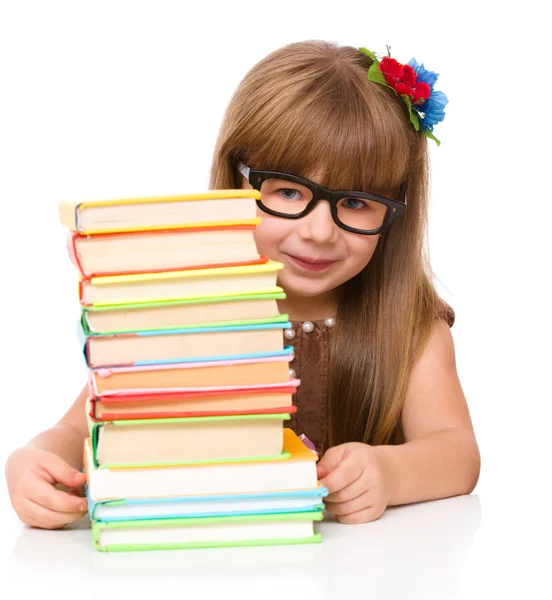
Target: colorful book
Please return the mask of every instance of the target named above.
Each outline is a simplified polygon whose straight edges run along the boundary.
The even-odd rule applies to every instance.
[[[208,496],[192,496],[161,498],[146,498],[93,501],[90,497],[87,485],[85,489],[90,517],[93,520],[109,522],[142,519],[161,519],[227,516],[254,514],[267,514],[301,512],[308,512],[324,509],[323,499],[328,493],[328,489],[321,485],[312,489],[250,494],[220,494]]]
[[[199,518],[147,520],[138,520],[114,522],[92,521],[93,542],[96,549],[102,551],[129,551],[194,548],[247,546],[317,543],[321,541],[321,535],[314,530],[314,522],[322,520],[322,510],[302,512],[262,515],[227,516]]]
[[[173,271],[167,272],[108,276],[87,278],[79,280],[79,298],[83,306],[104,306],[135,303],[158,302],[187,299],[213,298],[232,295],[246,295],[282,291],[276,286],[278,271],[284,267],[282,263],[270,260],[264,264],[254,265]]]
[[[292,403],[292,397],[297,388],[295,384],[280,388],[261,387],[245,390],[225,389],[217,392],[205,391],[154,394],[108,395],[91,398],[90,416],[94,420],[110,420],[176,418],[206,416],[218,416],[247,414],[294,413],[297,409]]]
[[[91,498],[96,501],[102,500],[186,496],[199,496],[219,494],[258,493],[311,489],[318,486],[316,463],[317,457],[298,437],[290,428],[283,428],[283,450],[284,458],[276,460],[240,461],[215,463],[157,466],[159,467],[100,467],[94,464],[94,455],[91,440],[87,438],[84,445],[84,467]]]
[[[277,301],[286,297],[282,290],[274,293],[219,297],[151,303],[93,307],[82,307],[82,322],[86,334],[101,333],[105,334],[154,330],[231,325],[248,323],[257,323],[287,321],[287,315],[279,313]]]
[[[274,460],[288,457],[283,451],[283,422],[291,417],[288,413],[179,418],[106,421],[94,421],[88,411],[87,415],[95,465],[101,467],[159,466],[238,461]]]
[[[190,393],[195,391],[212,392],[228,389],[235,390],[239,389],[243,390],[254,389],[260,386],[279,387],[287,387],[293,381],[289,373],[290,362],[293,358],[293,346],[285,346],[282,354],[262,358],[232,359],[228,360],[174,363],[125,367],[96,368],[88,370],[90,395],[96,397],[107,395],[126,395],[181,392]]]
[[[269,356],[280,353],[284,350],[284,342],[283,329],[291,327],[290,321],[264,324],[152,331],[111,335],[86,335],[80,322],[79,335],[87,365],[92,368],[113,366],[211,360],[218,360]]]
[[[145,273],[265,263],[269,258],[259,256],[253,235],[256,226],[248,226],[185,228],[160,231],[89,235],[84,235],[69,231],[67,242],[67,248],[71,260],[83,277],[100,276],[104,275]]]
[[[62,201],[59,206],[59,214],[62,225],[81,234],[94,234],[111,232],[148,231],[187,227],[227,225],[257,224],[261,221],[256,215],[257,209],[256,200],[260,199],[260,193],[255,190],[217,190],[195,194],[172,196],[85,201]]]

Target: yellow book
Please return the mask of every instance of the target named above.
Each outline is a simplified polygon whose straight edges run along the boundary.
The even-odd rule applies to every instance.
[[[242,296],[250,294],[270,293],[281,291],[277,286],[277,275],[284,265],[279,262],[270,260],[264,264],[164,272],[158,273],[107,276],[87,278],[79,281],[79,298],[83,306],[101,306],[151,302],[163,302],[186,299],[215,298],[225,296]]]
[[[59,207],[60,220],[63,226],[84,235],[121,232],[167,230],[188,227],[243,225],[256,225],[261,221],[257,216],[256,200],[261,199],[258,190],[230,189],[228,190],[214,190],[195,194],[91,201],[82,202],[69,200],[60,202]]]

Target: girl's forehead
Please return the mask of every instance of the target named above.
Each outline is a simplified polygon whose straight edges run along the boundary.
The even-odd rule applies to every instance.
[[[300,176],[320,185],[322,185],[322,182],[325,174],[324,170],[318,169],[317,170],[312,172],[308,172]]]

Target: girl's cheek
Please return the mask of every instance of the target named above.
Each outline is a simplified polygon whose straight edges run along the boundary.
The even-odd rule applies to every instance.
[[[254,237],[258,248],[277,248],[281,241],[285,239],[289,233],[284,219],[283,219],[262,213],[261,217],[262,221],[256,228],[254,233]]]

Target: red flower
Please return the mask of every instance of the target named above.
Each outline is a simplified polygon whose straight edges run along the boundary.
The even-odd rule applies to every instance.
[[[417,78],[416,71],[409,65],[403,65],[394,59],[389,57],[384,57],[379,64],[380,70],[384,76],[387,84],[395,90],[400,95],[406,95],[411,100],[412,104],[421,103],[427,100],[430,95],[430,86],[424,82],[417,82]]]
[[[404,67],[393,58],[384,57],[379,63],[380,69],[384,76],[386,80],[388,85],[394,88],[395,83],[401,79],[403,75]]]
[[[403,80],[407,85],[411,87],[411,88],[415,86],[417,77],[414,70],[409,64],[403,66]]]
[[[413,103],[421,102],[425,102],[429,97],[431,92],[430,87],[427,83],[423,82],[419,82],[415,84],[414,92],[414,96]]]
[[[393,86],[397,93],[400,95],[404,94],[410,97],[411,93],[412,95],[412,90],[410,86],[409,86],[405,83],[401,81],[397,81]]]

